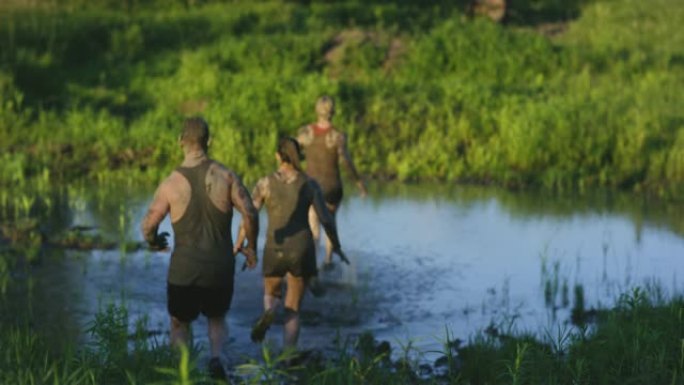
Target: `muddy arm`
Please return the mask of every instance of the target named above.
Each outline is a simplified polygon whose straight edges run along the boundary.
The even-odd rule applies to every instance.
[[[242,220],[240,228],[240,232],[237,245],[241,246],[245,238],[247,239],[247,246],[244,248],[254,253],[256,250],[256,242],[258,231],[258,212],[253,203],[245,187],[236,175],[231,187],[231,200],[236,208],[242,214]]]
[[[359,174],[355,166],[350,153],[348,149],[346,135],[341,134],[338,143],[338,153],[348,171],[349,171],[352,177],[355,181],[362,195],[366,196],[367,192],[365,184],[363,180]]]
[[[257,183],[252,193],[252,205],[257,213],[261,209],[268,193],[268,178],[261,178]],[[235,252],[239,251],[243,244],[246,237],[246,234],[244,226],[244,221],[241,221],[239,228],[238,236],[235,245]]]
[[[299,146],[305,147],[309,145],[313,139],[313,135],[309,126],[304,126],[299,128],[296,138],[297,142],[301,145]]]
[[[322,192],[318,184],[312,179],[308,180],[314,194],[313,205],[317,215],[329,239],[331,240],[334,251],[340,250],[341,247],[335,221],[332,213],[330,212],[325,203]]]
[[[165,183],[159,186],[144,218],[141,225],[141,231],[146,242],[155,249],[165,249],[167,246],[166,239],[167,233],[158,234],[158,227],[161,222],[168,213],[170,209],[170,205],[165,193]]]

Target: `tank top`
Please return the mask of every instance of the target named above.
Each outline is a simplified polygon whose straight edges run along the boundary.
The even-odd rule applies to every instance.
[[[322,131],[318,131],[315,126],[309,126],[311,129],[311,141],[304,146],[304,153],[306,157],[306,173],[318,183],[320,187],[326,202],[337,205],[342,199],[342,179],[340,175],[339,157],[337,145],[334,142],[334,135],[340,135],[332,128]]]
[[[265,276],[283,276],[287,271],[296,276],[310,276],[316,274],[315,250],[312,235],[308,221],[308,212],[313,200],[313,193],[309,187],[307,177],[300,172],[292,183],[286,183],[274,175],[269,175],[269,197],[265,204],[268,215],[268,226],[263,261],[263,272]]]
[[[331,140],[326,137],[334,134],[333,129],[327,130],[318,134],[315,129],[312,129],[313,133],[311,143],[304,147],[304,151],[306,162],[306,173],[318,182],[325,197],[326,201],[330,201],[329,196],[336,193],[341,195],[342,183],[340,174],[338,149],[335,145],[329,146],[327,142]]]
[[[207,192],[206,185],[206,174],[213,161],[207,160],[199,165],[191,168],[180,167],[175,169],[187,179],[191,188],[191,196],[186,210],[180,219],[172,224],[174,232],[174,247],[169,268],[168,281],[176,285],[193,285],[207,287],[227,286],[231,283],[234,275],[235,261],[232,251],[232,243],[231,228],[232,212],[222,212],[212,202]]]

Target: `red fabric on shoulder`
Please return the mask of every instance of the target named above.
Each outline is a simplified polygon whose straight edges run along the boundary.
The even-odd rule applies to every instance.
[[[326,127],[321,127],[315,124],[312,124],[311,126],[313,130],[314,135],[317,136],[323,135],[330,131],[333,127],[332,126]]]

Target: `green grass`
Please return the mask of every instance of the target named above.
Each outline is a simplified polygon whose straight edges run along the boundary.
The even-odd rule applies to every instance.
[[[446,337],[441,357],[433,362],[420,359],[422,353],[408,346],[391,356],[392,346],[377,341],[369,333],[339,344],[335,352],[317,357],[303,365],[283,366],[292,357],[289,353],[276,354],[265,348],[261,357],[254,357],[237,367],[238,383],[252,384],[305,383],[309,384],[390,383],[435,384],[619,384],[682,384],[684,365],[684,300],[680,297],[665,299],[657,290],[636,288],[622,296],[613,309],[599,311],[596,320],[591,327],[571,328],[542,338],[529,335],[481,332],[463,344]],[[136,321],[134,329],[125,307],[110,305],[96,315],[89,329],[91,343],[84,346],[66,345],[57,350],[45,343],[45,337],[16,317],[0,330],[3,353],[0,357],[0,382],[8,384],[192,384],[207,383],[206,373],[197,366],[198,351],[185,351],[178,354],[146,337],[144,319]]]
[[[675,0],[640,1],[630,0],[557,2],[543,0],[511,2],[509,21],[504,26],[465,17],[463,3],[374,2],[296,2],[292,1],[166,2],[164,7],[136,3],[56,1],[42,7],[0,7],[0,133],[3,137],[0,180],[7,184],[47,173],[54,180],[93,177],[103,180],[117,174],[158,180],[181,159],[175,140],[183,117],[200,113],[207,118],[216,136],[210,152],[252,182],[272,167],[272,154],[277,134],[296,132],[297,127],[313,120],[313,102],[322,93],[332,94],[339,102],[336,124],[349,133],[352,150],[362,172],[373,177],[424,180],[486,182],[515,187],[539,186],[555,189],[582,189],[595,186],[662,192],[678,189],[684,180],[684,95],[683,39],[677,32],[684,19],[684,4]],[[552,22],[564,32],[550,37],[537,31]]]

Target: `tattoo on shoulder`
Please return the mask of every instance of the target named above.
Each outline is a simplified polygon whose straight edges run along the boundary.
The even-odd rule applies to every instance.
[[[225,170],[225,175],[227,183],[231,184],[234,183],[239,180],[234,172],[229,170]]]
[[[296,139],[300,144],[305,146],[310,144],[312,142],[313,138],[313,133],[311,127],[307,125],[300,128]]]
[[[338,149],[338,151],[343,151],[346,146],[346,141],[343,134],[340,133],[336,131],[336,132],[330,134],[326,139],[329,147]]]
[[[249,195],[246,188],[242,185],[241,184],[238,188],[238,197],[242,203],[249,201]]]

